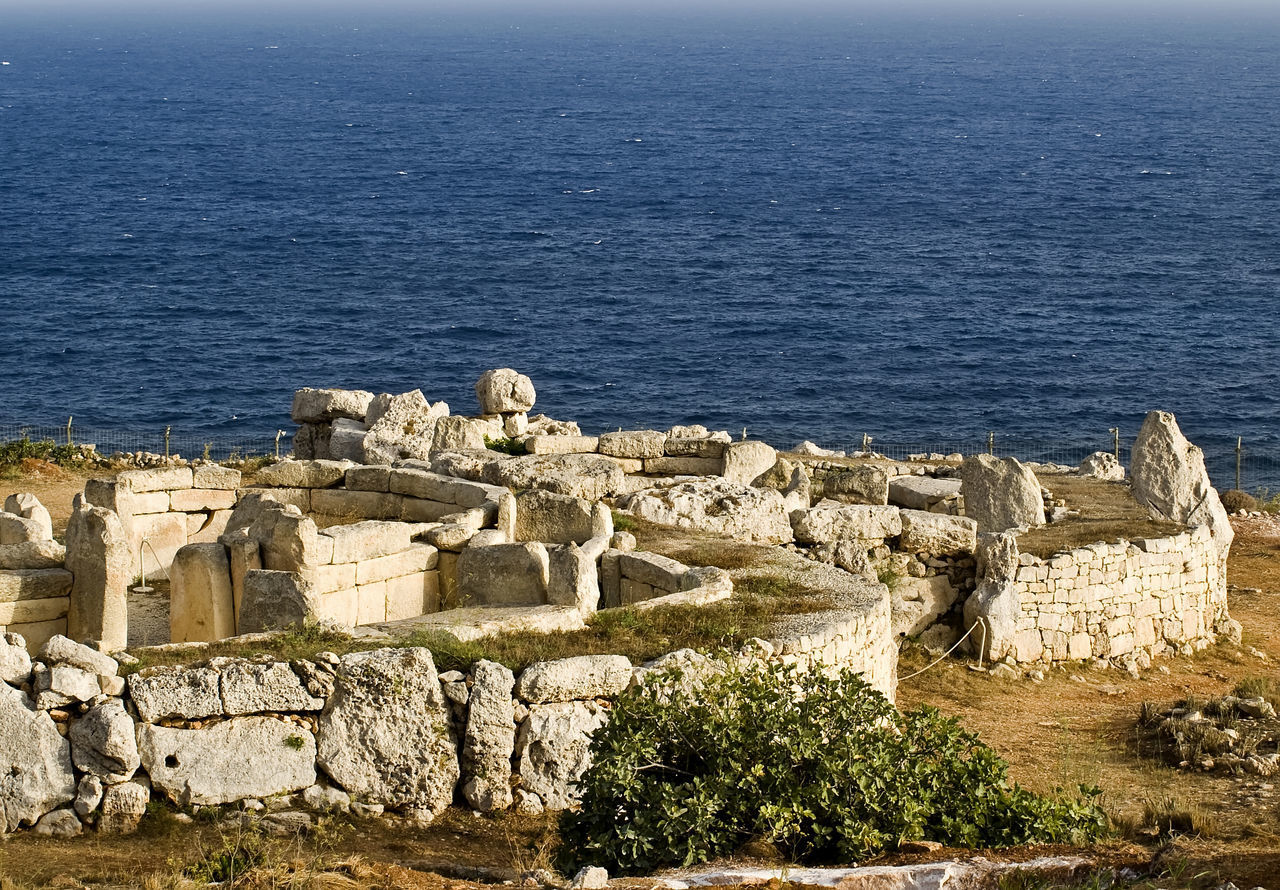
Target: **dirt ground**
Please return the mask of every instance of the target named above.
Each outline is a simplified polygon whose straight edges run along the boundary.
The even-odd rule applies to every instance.
[[[1166,876],[1150,886],[1212,888],[1229,879],[1242,890],[1257,887],[1280,890],[1280,794],[1265,780],[1181,772],[1140,757],[1135,750],[1135,721],[1144,700],[1166,705],[1189,694],[1222,695],[1246,677],[1280,676],[1280,520],[1266,516],[1234,521],[1237,533],[1229,568],[1231,614],[1244,625],[1243,645],[1219,644],[1191,658],[1164,658],[1137,680],[1118,670],[1073,666],[1048,671],[1043,681],[1002,681],[972,670],[969,662],[949,659],[915,677],[907,677],[928,663],[918,652],[905,653],[900,665],[899,706],[929,704],[959,718],[1008,760],[1013,780],[1042,792],[1083,783],[1103,789],[1103,801],[1124,836],[1087,852],[1107,864],[1146,870],[1154,859]],[[308,837],[276,842],[268,862],[252,882],[236,886],[393,887],[465,890],[515,879],[519,874],[548,864],[556,840],[551,818],[480,817],[455,809],[427,828],[380,821],[330,820]],[[0,838],[0,888],[182,886],[182,868],[208,861],[228,840],[228,830],[204,821],[182,826],[160,811],[138,835],[53,841],[22,832]],[[56,470],[0,483],[0,497],[14,491],[32,491],[47,505],[59,529],[64,528],[72,496],[83,488],[84,476]],[[1174,807],[1193,813],[1202,836],[1158,837],[1143,825],[1145,809]],[[1032,850],[1008,851],[1021,858],[1037,854]]]

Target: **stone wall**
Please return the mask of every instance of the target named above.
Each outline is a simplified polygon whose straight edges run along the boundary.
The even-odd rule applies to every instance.
[[[1019,603],[1012,654],[1020,662],[1077,660],[1095,658],[1148,660],[1153,656],[1176,650],[1186,655],[1213,642],[1215,625],[1226,615],[1225,588],[1220,582],[1218,553],[1206,527],[1199,527],[1172,537],[1089,545],[1043,559],[1025,553],[1019,554],[1013,585]]]
[[[66,633],[73,576],[63,568],[67,550],[54,540],[50,514],[34,496],[20,493],[8,496],[0,513],[0,634],[7,632],[19,633],[41,644],[53,635]]]

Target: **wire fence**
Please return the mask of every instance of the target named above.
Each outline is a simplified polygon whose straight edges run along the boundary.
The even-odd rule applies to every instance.
[[[25,439],[33,441],[51,441],[58,445],[93,445],[98,454],[108,456],[118,452],[128,454],[140,452],[170,456],[177,455],[190,459],[204,457],[216,460],[262,456],[285,456],[292,449],[291,433],[285,432],[277,436],[233,436],[184,432],[168,426],[152,430],[109,430],[81,428],[70,424],[59,426],[0,423],[0,443]]]

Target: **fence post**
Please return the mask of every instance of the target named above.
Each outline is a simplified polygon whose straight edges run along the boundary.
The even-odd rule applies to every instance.
[[[1120,452],[1119,429],[1118,427],[1114,427],[1107,430],[1114,435],[1114,455],[1118,463],[1120,457]]]
[[[165,454],[165,458],[168,459],[170,455],[170,441],[171,427],[167,425],[164,432]]]
[[[991,430],[988,434],[988,454],[994,457],[995,432]]]
[[[280,439],[284,434],[284,430],[278,430],[275,437],[275,457],[278,462],[280,459]]]
[[[865,453],[870,451],[870,444],[873,438],[864,432],[862,439],[862,448],[861,450]]]
[[[1242,444],[1242,437],[1238,437],[1235,451],[1236,455],[1235,478],[1235,486],[1236,490],[1241,490],[1241,482]]]
[[[69,448],[72,444],[72,427],[73,415],[68,417],[66,429],[66,444]]]

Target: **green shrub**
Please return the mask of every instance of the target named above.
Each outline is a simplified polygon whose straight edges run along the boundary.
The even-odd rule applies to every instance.
[[[636,527],[636,523],[634,517],[630,515],[613,509],[612,514],[613,525],[615,532],[626,531],[633,531]]]
[[[731,854],[749,839],[767,840],[796,862],[845,862],[862,859],[906,839],[930,839],[954,846],[995,846],[1052,842],[1083,842],[1103,834],[1108,821],[1094,799],[1100,792],[1082,787],[1083,797],[1069,800],[1039,796],[1008,782],[1005,763],[973,734],[928,707],[903,714],[849,670],[835,677],[776,665],[741,665],[727,658],[697,685],[671,671],[618,697],[609,724],[595,734],[591,745],[592,765],[581,780],[582,807],[561,815],[562,856],[567,872],[590,863],[628,874],[671,865],[684,866]]]
[[[486,435],[484,438],[485,446],[488,450],[493,450],[510,455],[517,456],[527,454],[527,449],[523,441],[506,437],[491,437]]]

